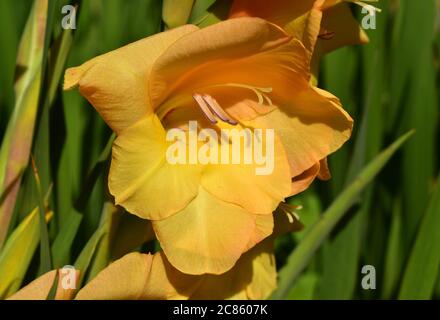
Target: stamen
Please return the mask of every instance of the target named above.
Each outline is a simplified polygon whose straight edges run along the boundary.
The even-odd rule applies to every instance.
[[[218,103],[215,99],[208,95],[203,95],[203,99],[206,101],[210,108],[218,118],[219,118],[224,122],[226,122],[232,125],[237,125],[237,121],[236,121],[229,116]]]
[[[194,94],[193,97],[207,118],[211,123],[216,124],[217,122],[216,118],[215,117],[212,113],[210,109],[201,95],[197,94]]]
[[[287,216],[290,224],[291,223],[295,222],[293,220],[300,221],[300,218],[296,211],[297,210],[302,210],[303,207],[301,205],[297,206],[288,204],[284,202],[283,202],[279,204],[279,207]]]
[[[286,211],[287,212],[285,212],[288,218],[290,224],[292,224],[294,222],[294,218],[291,213]]]

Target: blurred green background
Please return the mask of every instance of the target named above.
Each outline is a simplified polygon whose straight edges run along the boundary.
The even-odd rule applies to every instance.
[[[351,141],[329,159],[333,178],[328,182],[315,182],[310,189],[289,201],[303,206],[299,214],[306,229],[300,233],[285,236],[276,243],[276,256],[279,269],[285,267],[289,255],[324,211],[368,163],[383,149],[412,128],[417,132],[392,159],[361,195],[324,242],[285,296],[290,299],[421,299],[440,298],[440,240],[439,133],[440,3],[434,0],[382,0],[376,5],[383,10],[377,17],[377,29],[367,31],[371,41],[368,45],[343,48],[325,57],[320,70],[319,85],[339,97],[355,121],[355,130]],[[25,257],[11,278],[15,290],[49,268],[70,264],[81,265],[88,270],[85,276],[90,278],[116,257],[114,239],[125,235],[123,226],[130,226],[134,219],[123,214],[119,217],[119,227],[115,229],[114,216],[104,204],[107,199],[105,180],[111,133],[95,111],[77,91],[61,92],[62,74],[66,66],[76,66],[91,58],[162,30],[162,0],[117,0],[49,1],[48,29],[42,42],[43,79],[35,108],[34,130],[29,122],[21,123],[30,106],[14,92],[14,83],[27,71],[15,66],[20,48],[33,39],[31,35],[20,43],[32,6],[32,0],[1,0],[0,5],[0,123],[0,140],[5,148],[8,124],[19,138],[30,132],[31,151],[38,171],[37,179],[30,163],[23,165],[22,178],[7,233],[15,236]],[[42,223],[30,232],[21,224],[26,232],[14,233],[18,225],[37,207],[49,207],[54,213],[48,229]],[[61,30],[61,7],[72,2],[79,6],[76,30]],[[363,275],[361,270],[366,264],[376,268],[376,290],[364,290],[361,285]],[[2,261],[11,261],[17,246],[3,244],[0,254],[0,280],[2,276]],[[195,23],[214,1],[200,1],[189,18]],[[0,206],[6,197],[4,185],[0,195]],[[17,89],[24,98],[29,93],[18,85]],[[354,5],[353,10],[361,21],[360,8]],[[8,289],[3,290],[0,282],[0,299]]]

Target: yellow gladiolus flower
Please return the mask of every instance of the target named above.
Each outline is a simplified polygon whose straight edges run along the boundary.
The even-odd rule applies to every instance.
[[[87,98],[117,135],[113,147],[108,187],[116,203],[137,216],[150,220],[168,261],[181,272],[194,275],[207,273],[221,274],[231,269],[242,254],[270,235],[273,230],[273,212],[284,198],[304,190],[317,173],[316,164],[341,146],[351,135],[352,120],[342,108],[337,98],[309,84],[310,75],[307,50],[300,41],[287,35],[280,27],[258,18],[242,18],[228,20],[203,29],[188,25],[149,37],[93,59],[76,68],[67,69],[65,77],[65,90],[78,86],[82,95]],[[222,129],[252,130],[273,129],[275,133],[272,146],[274,150],[273,171],[266,175],[256,175],[256,163],[244,164],[242,160],[232,164],[170,163],[166,157],[171,143],[167,140],[167,132],[176,128],[187,133],[190,121],[216,132]],[[191,146],[185,145],[187,153],[191,155]],[[221,142],[221,151],[228,143]]]

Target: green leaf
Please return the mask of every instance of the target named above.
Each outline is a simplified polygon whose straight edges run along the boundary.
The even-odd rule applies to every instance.
[[[187,23],[192,11],[194,0],[163,0],[162,15],[163,20],[169,29],[178,27],[183,25]]]
[[[314,298],[314,293],[316,289],[317,285],[319,281],[319,275],[313,272],[308,272],[299,277],[295,285],[290,291],[287,297],[288,300],[310,300]]]
[[[0,286],[0,299],[4,299],[14,293],[19,289],[32,258],[37,248],[40,237],[39,216],[39,211],[37,207],[28,215],[12,233],[6,242],[0,254],[0,273],[1,277]],[[50,219],[51,214],[46,215],[46,220]]]
[[[50,249],[48,232],[46,222],[45,223],[46,209],[45,200],[44,200],[39,174],[33,158],[32,161],[32,165],[37,188],[38,196],[39,219],[40,233],[40,275],[49,272],[52,268],[52,262]]]
[[[102,151],[98,158],[93,165],[91,170],[87,175],[85,182],[81,190],[81,192],[75,205],[76,208],[80,211],[84,210],[91,195],[93,189],[98,179],[104,170],[107,164],[110,157],[113,143],[116,137],[117,136],[113,133],[108,140],[106,145]]]
[[[425,213],[418,231],[417,237],[408,262],[404,275],[399,295],[399,299],[430,299],[433,293],[440,265],[440,176],[437,181],[435,190],[431,198],[429,207]]]
[[[60,268],[70,263],[70,257],[72,245],[79,228],[83,216],[79,213],[73,209],[72,210],[67,217],[66,222],[60,230],[52,245],[51,249],[53,261],[54,268]]]
[[[403,240],[402,219],[401,214],[402,216],[401,200],[396,198],[391,219],[391,227],[389,233],[388,244],[386,252],[385,267],[383,277],[383,283],[382,298],[387,299],[391,299],[401,278],[401,271],[403,263]]]
[[[312,257],[322,243],[351,206],[357,200],[359,195],[364,189],[382,169],[398,149],[415,133],[411,131],[400,138],[385,150],[366,166],[357,177],[338,197],[326,211],[318,222],[313,227],[289,257],[287,265],[279,271],[279,286],[276,292],[272,296],[273,299],[285,299],[300,274]]]
[[[208,9],[217,1],[215,0],[195,0],[189,20],[189,23],[196,24],[198,24],[202,18],[208,14]]]
[[[45,39],[46,21],[48,6],[47,0],[36,0],[26,25],[20,44],[17,63],[17,80],[15,84],[16,102],[13,113],[8,125],[7,131],[0,150],[0,249],[4,242],[10,223],[23,173],[28,164],[40,95],[40,89],[42,73]]]
[[[223,0],[214,3],[208,10],[206,14],[202,16],[199,20],[194,22],[196,24],[200,27],[203,28],[214,24],[227,19],[232,5],[232,0]]]
[[[435,38],[436,12],[436,0],[427,0],[422,2],[408,1],[400,1],[398,15],[398,26],[395,30],[390,62],[390,81],[391,86],[390,117],[387,122],[390,132],[404,132],[410,128],[417,129],[417,135],[403,148],[402,186],[403,196],[403,220],[405,231],[405,250],[409,250],[424,211],[427,207],[429,199],[429,189],[435,174],[436,142],[438,119],[438,106],[436,76],[432,47]],[[417,28],[412,27],[417,24]]]
[[[110,257],[110,251],[107,256],[103,254],[103,250],[107,250],[107,242],[112,226],[114,216],[117,211],[113,204],[107,202],[104,205],[102,212],[101,221],[100,225],[81,252],[74,265],[76,269],[80,271],[80,276],[78,282],[78,286],[80,288],[90,268],[93,268],[92,272],[93,276],[102,265],[102,261],[108,257]],[[94,258],[99,254],[98,261],[94,261]],[[100,243],[104,241],[104,245]]]
[[[13,108],[14,102],[14,74],[17,50],[21,34],[20,34],[29,13],[29,6],[32,5],[31,1],[22,1],[18,2],[14,0],[5,0],[0,2],[0,30],[7,30],[7,32],[0,32],[0,39],[0,108],[1,112],[0,123],[0,142],[2,138],[6,126],[6,122]]]

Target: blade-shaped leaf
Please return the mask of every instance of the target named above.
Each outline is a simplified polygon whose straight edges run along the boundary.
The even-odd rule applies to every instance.
[[[194,0],[163,0],[163,5],[162,16],[163,20],[168,28],[174,28],[186,24],[189,18],[194,4]]]
[[[279,271],[279,286],[277,290],[272,296],[273,299],[279,299],[286,298],[292,286],[304,268],[308,263],[318,248],[351,206],[357,199],[359,195],[381,170],[387,163],[396,151],[415,133],[411,131],[400,138],[385,150],[366,166],[356,178],[338,197],[326,211],[318,222],[313,227],[289,257],[287,265]]]
[[[15,85],[16,101],[13,113],[8,125],[7,131],[0,150],[0,248],[1,248],[9,228],[11,218],[20,184],[23,171],[28,164],[39,100],[45,39],[46,21],[48,6],[48,0],[36,0],[26,25],[20,44],[17,65],[17,80]]]
[[[433,293],[440,265],[440,177],[438,178],[435,190],[431,198],[430,204],[423,217],[414,246],[411,253],[404,275],[402,284],[399,295],[399,299],[430,299]]]
[[[13,232],[5,244],[0,254],[0,273],[1,277],[0,286],[0,299],[4,299],[18,290],[21,284],[33,256],[39,243],[40,234],[39,211],[37,207],[27,216]],[[50,219],[53,213],[46,214],[46,221]]]

